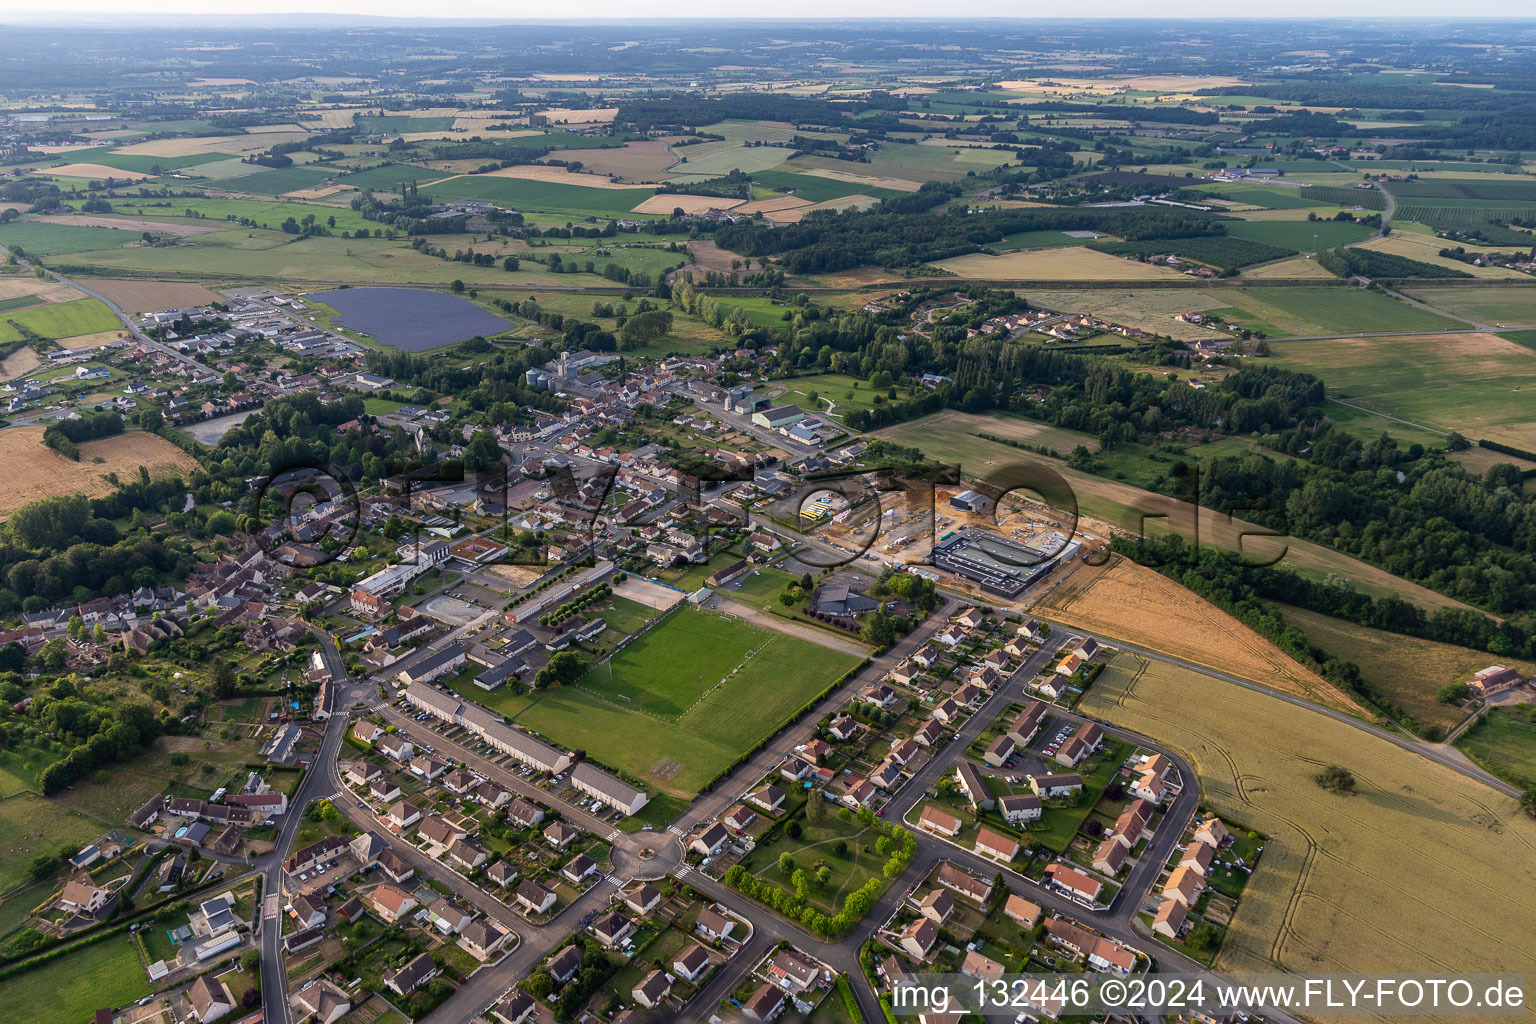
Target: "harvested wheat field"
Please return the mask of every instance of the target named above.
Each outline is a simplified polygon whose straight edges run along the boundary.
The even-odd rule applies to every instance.
[[[891,189],[898,191],[915,192],[921,187],[920,183],[894,177],[879,175],[869,175],[824,168],[811,168],[802,172],[809,175],[857,185]]]
[[[30,217],[30,221],[78,227],[112,228],[142,232],[146,231],[160,235],[191,236],[228,230],[229,225],[221,222],[215,226],[193,223],[186,221],[163,221],[122,217],[77,215],[46,215]]]
[[[313,200],[322,198],[345,191],[355,190],[353,185],[338,184],[319,188],[293,190],[282,194],[283,198],[288,198],[304,200]]]
[[[9,381],[37,369],[42,363],[41,358],[33,348],[24,345],[13,352],[0,361],[0,380]]]
[[[513,166],[487,172],[475,177],[496,177],[524,179],[599,189],[617,189],[628,190],[636,188],[633,184],[614,183],[605,177],[593,174],[574,173],[563,167],[545,165],[528,164]]]
[[[969,254],[940,261],[934,264],[961,277],[988,280],[1079,281],[1160,280],[1188,280],[1176,271],[1118,257],[1085,248],[1073,247],[1007,253],[1000,255]]]
[[[1081,567],[1065,584],[1048,594],[1033,610],[1099,634],[1182,659],[1357,714],[1365,713],[1349,696],[1297,662],[1235,618],[1153,570],[1116,556],[1104,567]]]
[[[327,129],[341,129],[353,127],[357,107],[347,109],[336,109],[308,112],[312,116],[303,123],[305,127],[321,127]]]
[[[81,278],[83,284],[128,312],[140,313],[203,305],[222,300],[220,295],[198,283],[144,280],[88,279]]]
[[[550,124],[586,124],[611,123],[618,115],[618,107],[604,108],[577,109],[565,108],[551,108],[539,112],[540,116],[546,118]]]
[[[6,515],[27,502],[54,495],[76,493],[99,497],[114,489],[102,476],[115,471],[122,480],[137,477],[140,465],[147,468],[153,477],[198,469],[196,460],[169,442],[153,434],[132,432],[80,444],[80,462],[72,461],[43,445],[44,428],[37,425],[0,430],[0,477],[8,481],[0,500],[0,515]]]
[[[93,179],[103,179],[110,178],[135,181],[147,179],[152,175],[136,172],[126,171],[100,164],[90,163],[72,163],[48,168],[41,172],[49,175]]]
[[[114,342],[130,340],[127,330],[115,329],[64,338],[56,339],[56,344],[62,349],[87,348],[95,349],[103,347]]]
[[[741,205],[742,201],[737,199],[670,193],[657,193],[633,207],[631,212],[657,214],[670,214],[674,209],[681,208],[686,214],[701,214],[713,209],[728,210]]]
[[[773,210],[764,214],[766,219],[775,223],[797,223],[810,213],[815,211],[828,210],[838,211],[856,208],[863,208],[875,205],[879,201],[871,197],[862,195],[852,195],[816,204]]]
[[[1203,801],[1221,815],[1270,836],[1259,866],[1243,895],[1216,967],[1225,971],[1388,972],[1531,972],[1536,969],[1536,946],[1513,938],[1536,917],[1536,822],[1520,812],[1514,800],[1373,734],[1264,694],[1226,685],[1192,671],[1121,654],[1140,665],[1087,691],[1082,710],[1171,746],[1195,765]],[[1312,777],[1330,763],[1346,767],[1357,779],[1357,795],[1335,796],[1316,785]]]
[[[1293,280],[1297,279],[1320,280],[1336,280],[1335,276],[1323,267],[1315,260],[1302,257],[1297,257],[1264,265],[1242,272],[1241,276],[1246,279],[1265,280]]]
[[[121,155],[163,157],[176,157],[198,155],[210,153],[227,153],[233,155],[243,155],[249,152],[266,149],[281,142],[298,141],[309,137],[308,133],[300,131],[278,134],[171,138],[138,143],[119,148],[116,152]]]
[[[1496,266],[1478,266],[1442,257],[1437,252],[1446,245],[1445,240],[1432,235],[1394,233],[1388,236],[1376,238],[1360,243],[1359,248],[1383,252],[1408,258],[1481,278],[1520,279],[1528,280],[1528,276],[1516,271]],[[1524,252],[1522,248],[1489,246],[1478,248],[1507,253]]]
[[[604,149],[560,150],[549,153],[546,159],[582,162],[584,170],[606,175],[613,174],[634,181],[659,181],[668,177],[664,171],[677,160],[663,140],[630,141],[620,148]]]
[[[18,276],[11,277],[0,277],[0,300],[19,298],[25,296],[34,296],[41,302],[54,303],[65,302],[84,297],[82,293],[70,286],[54,281],[43,281],[33,276]]]
[[[750,215],[761,212],[765,214],[789,210],[812,205],[809,200],[794,196],[783,196],[774,198],[754,201],[746,203],[736,208],[736,212],[746,215]]]
[[[761,259],[745,259],[730,251],[721,248],[712,241],[700,239],[688,241],[687,245],[688,251],[692,258],[692,269],[714,270],[723,273],[729,273],[733,270],[732,263],[749,265],[762,263]],[[740,265],[733,269],[741,269]]]

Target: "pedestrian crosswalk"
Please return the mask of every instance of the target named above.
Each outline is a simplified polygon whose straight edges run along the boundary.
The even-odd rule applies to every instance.
[[[667,831],[676,835],[682,837],[687,835],[687,831],[683,828],[675,824],[667,826]]]
[[[686,863],[679,864],[674,873],[679,877],[685,876],[694,870],[691,866]]]
[[[611,843],[616,841],[622,837],[624,833],[620,830],[615,828],[604,838]]]

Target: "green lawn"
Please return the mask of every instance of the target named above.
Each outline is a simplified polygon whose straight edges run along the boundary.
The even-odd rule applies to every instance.
[[[778,569],[769,567],[759,567],[744,574],[719,589],[720,594],[753,607],[759,607],[776,603],[777,596],[791,583],[797,582],[798,578]]]
[[[21,340],[24,336],[18,326],[49,339],[67,338],[77,335],[111,330],[122,326],[121,322],[106,305],[93,298],[83,298],[67,302],[50,304],[12,312],[0,317],[0,342]]]
[[[102,826],[58,804],[31,793],[23,793],[0,800],[0,892],[26,878],[29,863],[40,854],[56,855],[64,846],[80,847],[104,831]]]
[[[1529,708],[1514,708],[1500,707],[1491,711],[1457,741],[1457,746],[1489,771],[1517,786],[1536,787],[1536,712]]]
[[[828,402],[834,403],[829,414],[840,419],[852,409],[872,409],[876,395],[884,397],[885,391],[872,388],[869,382],[846,374],[826,373],[783,380],[775,383],[788,389],[782,402],[797,405],[809,412],[828,415]],[[817,396],[812,402],[811,395]]]
[[[571,749],[585,749],[596,759],[664,791],[688,798],[739,756],[778,729],[809,700],[858,663],[854,657],[715,613],[683,607],[623,651],[612,666],[602,663],[576,685],[520,696],[504,690],[479,698],[506,717]]]
[[[0,226],[0,243],[10,247],[19,247],[30,255],[42,256],[119,247],[140,240],[142,231],[122,228],[80,227],[62,224],[18,220]]]
[[[96,1009],[120,1006],[137,1000],[150,992],[148,981],[136,953],[127,936],[115,935],[59,958],[39,968],[8,979],[0,987],[0,1019],[31,1024],[77,1024],[90,1018]]]
[[[821,823],[813,824],[806,820],[802,811],[795,816],[802,823],[802,834],[797,840],[778,832],[772,841],[760,845],[741,862],[748,871],[792,894],[795,890],[792,882],[793,870],[787,875],[780,869],[780,855],[790,853],[796,869],[804,869],[814,877],[817,867],[826,866],[833,876],[825,886],[813,884],[808,893],[808,903],[829,914],[836,913],[845,894],[858,888],[880,872],[886,859],[873,848],[874,833],[855,821],[844,821],[833,805],[827,805]],[[843,853],[836,852],[839,839],[846,845]],[[821,800],[820,796],[813,793],[810,799]]]

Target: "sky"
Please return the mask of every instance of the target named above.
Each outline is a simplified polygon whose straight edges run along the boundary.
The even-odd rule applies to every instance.
[[[451,5],[425,6],[418,0],[220,0],[217,14],[349,14],[441,20],[456,18],[491,19],[504,23],[548,19],[648,19],[674,17],[821,18],[867,17],[1028,18],[1309,18],[1325,17],[1532,18],[1530,0],[1392,0],[1290,0],[1280,7],[1262,0],[1242,0],[1219,7],[1184,5],[1153,9],[1142,0],[1093,0],[1071,5],[1013,0],[950,0],[938,8],[928,0],[778,0],[770,10],[757,7],[723,7],[708,0],[676,0],[666,8],[637,7],[629,0],[565,0],[555,5],[517,0],[456,0]],[[208,0],[133,0],[110,7],[101,0],[54,0],[41,7],[37,0],[0,0],[0,19],[56,22],[71,14],[98,14],[129,21],[135,15],[209,15]]]

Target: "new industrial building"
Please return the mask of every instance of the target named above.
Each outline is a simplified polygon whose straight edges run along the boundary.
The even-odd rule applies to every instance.
[[[1040,550],[973,527],[966,527],[943,541],[934,549],[933,564],[978,584],[983,591],[1010,599],[1015,598],[1034,582],[1045,575],[1060,559],[1071,557],[1079,548],[1079,542],[1073,540],[1059,552]]]

